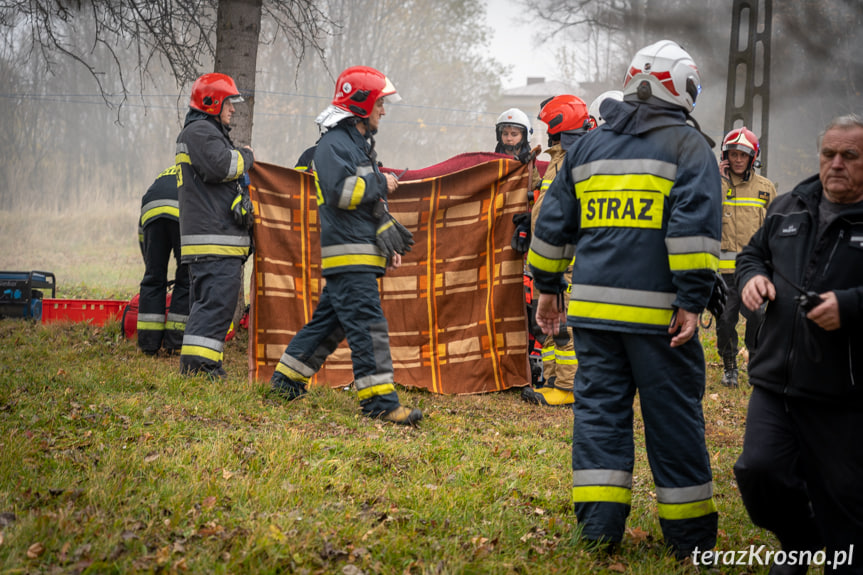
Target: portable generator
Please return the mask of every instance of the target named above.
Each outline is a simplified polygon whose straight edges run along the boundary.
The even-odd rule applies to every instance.
[[[42,302],[44,294],[42,290],[50,289],[52,299],[55,295],[56,281],[53,273],[38,271],[23,272],[7,271],[0,271],[0,317],[23,318],[39,321],[42,315]]]

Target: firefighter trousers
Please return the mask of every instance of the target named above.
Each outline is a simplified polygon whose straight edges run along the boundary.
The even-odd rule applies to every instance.
[[[743,305],[734,280],[734,274],[722,274],[728,288],[726,304],[722,315],[717,319],[716,326],[717,350],[721,358],[729,358],[736,357],[738,350],[738,336],[736,327],[741,313],[746,320],[744,336],[744,343],[750,353],[754,352],[757,341],[757,332],[763,320],[763,312],[759,309],[753,312]]]
[[[142,252],[145,264],[145,272],[140,284],[137,329],[138,346],[146,353],[154,353],[163,347],[169,351],[179,351],[189,312],[189,296],[190,282],[188,266],[180,263],[180,234],[178,221],[167,218],[156,218],[147,223],[143,230]],[[171,302],[166,318],[166,299],[168,283],[168,269],[172,254],[176,262],[176,267]]]
[[[576,374],[572,455],[574,510],[585,539],[618,543],[622,539],[632,503],[632,475],[634,463],[633,402],[637,391],[640,402],[647,454],[654,481],[660,526],[666,543],[678,558],[686,558],[696,548],[706,550],[714,548],[717,531],[717,515],[713,494],[712,475],[705,443],[705,429],[701,402],[705,387],[705,368],[703,351],[697,335],[680,347],[670,348],[670,336],[637,334],[578,328],[573,328],[573,338],[580,366]]]
[[[217,377],[226,376],[222,363],[225,339],[230,327],[237,304],[238,295],[241,284],[243,260],[239,258],[214,258],[189,264],[191,280],[191,308],[185,331],[180,359],[180,371],[185,374],[195,374],[201,372]]]
[[[853,564],[825,566],[825,573],[863,573],[863,443],[863,413],[806,399],[790,398],[764,390],[756,385],[751,394],[746,423],[743,450],[733,469],[743,501],[753,523],[774,533],[784,550],[819,550],[826,546],[826,558],[847,557],[853,546]]]
[[[327,277],[325,286],[311,320],[292,338],[275,370],[291,379],[305,384],[321,367],[326,359],[346,337],[350,348],[355,386],[363,413],[373,417],[388,413],[400,405],[395,387],[387,324],[381,305],[376,273],[350,272]]]

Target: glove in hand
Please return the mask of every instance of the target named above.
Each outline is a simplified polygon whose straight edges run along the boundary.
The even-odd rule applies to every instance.
[[[254,222],[254,207],[247,193],[241,191],[234,199],[231,206],[233,218],[237,224],[247,229],[252,229]]]
[[[529,249],[531,239],[530,222],[530,213],[527,212],[513,215],[512,220],[516,227],[511,240],[511,245],[512,249],[520,253],[526,253]]]
[[[714,284],[709,301],[708,302],[706,308],[715,318],[719,319],[723,312],[727,301],[728,288],[724,278],[716,272]]]
[[[411,247],[414,243],[413,237],[410,231],[403,226],[387,211],[380,220],[376,234],[376,243],[378,247],[389,262],[395,253],[402,255],[411,250]]]

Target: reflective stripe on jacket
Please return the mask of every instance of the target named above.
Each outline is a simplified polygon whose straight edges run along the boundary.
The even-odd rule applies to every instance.
[[[321,249],[322,275],[359,271],[384,274],[386,267],[386,259],[376,245],[377,220],[372,213],[376,204],[387,197],[387,183],[372,156],[371,142],[364,137],[355,126],[340,124],[328,130],[321,138],[314,153],[314,174],[317,191],[318,209],[321,221]]]
[[[741,181],[732,173],[729,178],[722,177],[723,197],[722,216],[722,233],[719,272],[724,273],[734,273],[736,256],[748,242],[764,221],[767,208],[776,196],[775,186],[770,180],[753,172],[748,180]]]
[[[214,118],[201,113],[190,112],[185,126],[177,138],[175,162],[179,166],[178,183],[182,253],[181,258],[184,263],[212,257],[248,257],[251,245],[249,231],[235,222],[231,210],[231,205],[240,190],[239,179],[253,164],[253,154],[248,150],[235,148],[224,127]]]
[[[612,120],[585,135],[568,150],[565,164],[546,194],[528,255],[536,286],[544,293],[560,293],[562,286],[561,275],[575,255],[572,292],[568,309],[569,325],[638,333],[666,333],[675,307],[700,314],[709,298],[718,264],[721,218],[721,201],[718,168],[709,146],[699,132],[687,124],[683,111],[630,102],[613,102]]]

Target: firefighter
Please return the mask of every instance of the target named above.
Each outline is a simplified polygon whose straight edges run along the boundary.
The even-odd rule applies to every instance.
[[[603,92],[592,101],[588,109],[588,113],[590,117],[592,128],[595,128],[605,123],[605,121],[600,111],[601,104],[607,99],[619,101],[623,101],[623,93],[619,90],[608,90],[610,91]]]
[[[510,155],[524,163],[529,161],[531,153],[531,148],[529,139],[533,132],[529,119],[526,113],[516,108],[512,108],[503,112],[498,118],[495,125],[495,130],[497,142],[494,152]]]
[[[549,162],[542,180],[541,186],[531,212],[531,231],[534,227],[547,190],[564,161],[567,147],[587,133],[591,126],[587,107],[584,101],[573,95],[559,95],[545,102],[540,111],[538,118],[547,125]],[[546,336],[541,349],[542,366],[544,383],[542,387],[537,388],[525,387],[521,394],[523,400],[540,405],[570,405],[574,402],[573,391],[573,383],[578,364],[573,347],[571,331],[565,327],[559,333]],[[567,283],[572,282],[571,266],[568,266],[564,278]]]
[[[251,230],[255,214],[244,182],[254,161],[253,151],[248,145],[237,149],[229,135],[236,102],[243,102],[233,78],[221,73],[202,74],[193,84],[189,110],[176,144],[176,163],[180,169],[178,176],[182,262],[189,265],[191,280],[191,308],[184,336],[180,359],[181,374],[205,373],[217,379],[227,375],[222,366],[224,342],[231,324],[242,280],[242,267],[251,252]]]
[[[546,334],[555,334],[562,319],[571,327],[579,367],[576,373],[572,453],[574,509],[583,538],[612,549],[622,539],[632,500],[633,442],[633,402],[637,391],[645,430],[646,449],[654,480],[660,526],[667,546],[681,561],[697,549],[713,549],[717,536],[717,517],[701,402],[705,386],[705,361],[697,333],[698,319],[713,291],[718,264],[721,216],[718,167],[707,141],[690,116],[700,89],[700,74],[689,54],[674,42],[663,40],[639,50],[630,64],[623,84],[624,102],[606,101],[602,106],[605,123],[580,139],[567,152],[565,162],[546,194],[527,258],[540,294],[536,320]],[[562,305],[566,283],[561,279],[575,252],[568,315]]]
[[[188,266],[180,261],[181,252],[177,182],[178,167],[174,165],[161,172],[142,198],[141,216],[139,222],[139,241],[145,265],[145,272],[140,284],[137,328],[138,347],[146,354],[155,355],[161,348],[170,354],[180,351],[189,309],[189,275]],[[176,262],[173,291],[170,307],[166,317],[166,299],[168,284],[168,268],[172,252]]]
[[[749,242],[754,233],[760,228],[765,218],[767,208],[776,196],[775,186],[768,179],[753,172],[760,151],[759,142],[755,134],[744,126],[730,131],[722,141],[720,169],[724,194],[723,205],[722,236],[719,269],[729,288],[725,310],[717,320],[716,327],[717,348],[723,363],[723,374],[721,384],[728,387],[738,387],[738,336],[736,328],[740,312],[746,319],[744,343],[751,353],[754,349],[756,331],[763,317],[763,311],[759,308],[753,311],[741,305],[741,300],[734,281],[736,256]]]
[[[273,394],[290,401],[306,395],[308,382],[343,339],[347,338],[351,351],[355,389],[364,415],[403,425],[413,425],[422,419],[422,411],[402,406],[395,387],[387,324],[381,305],[377,282],[388,267],[397,268],[413,241],[410,233],[389,214],[386,205],[388,194],[396,191],[399,183],[394,175],[381,173],[376,158],[374,136],[385,113],[384,102],[401,100],[389,79],[378,70],[363,65],[345,69],[338,77],[332,102],[316,119],[322,134],[314,154],[314,175],[318,193],[322,274],[326,281],[312,319],[292,339],[274,370],[271,381]]]

